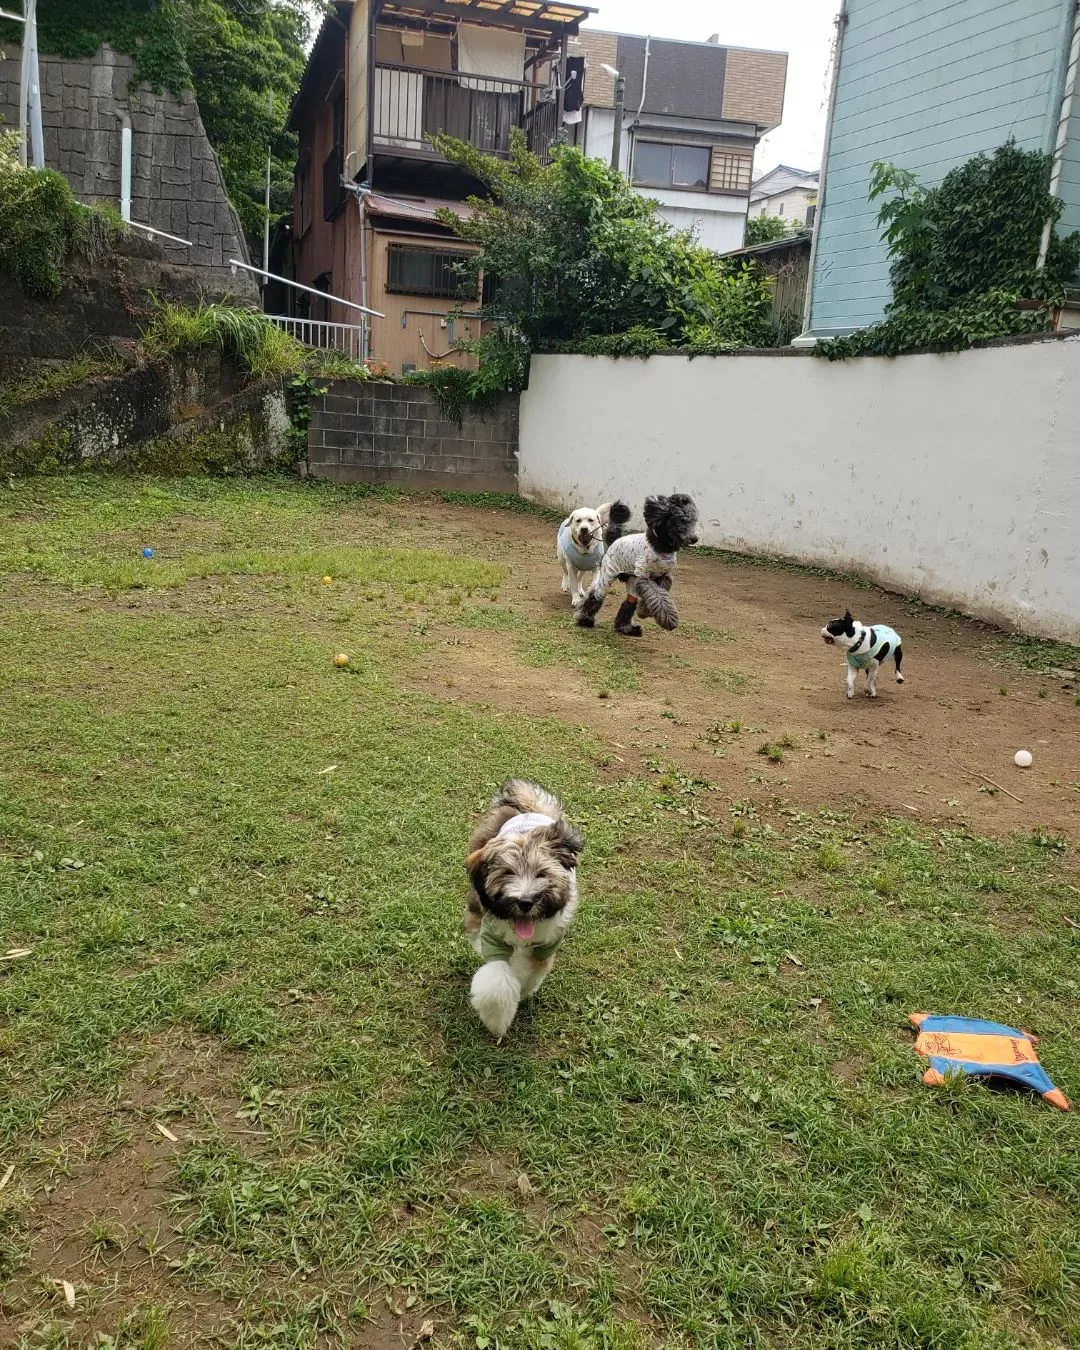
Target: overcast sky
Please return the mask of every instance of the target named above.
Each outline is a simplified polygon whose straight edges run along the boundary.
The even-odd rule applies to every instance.
[[[652,0],[585,0],[599,11],[588,26],[614,31],[701,41],[718,32],[721,45],[764,48],[789,52],[783,124],[762,140],[755,163],[755,178],[781,162],[800,168],[815,169],[820,166],[828,92],[827,80],[834,21],[840,0],[670,0],[664,5]]]

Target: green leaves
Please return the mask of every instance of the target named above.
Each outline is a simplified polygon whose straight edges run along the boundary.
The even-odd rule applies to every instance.
[[[470,200],[471,217],[463,222],[447,211],[440,219],[479,248],[472,265],[488,280],[492,295],[484,310],[531,351],[573,351],[617,355],[644,355],[671,347],[711,351],[771,342],[771,322],[768,285],[755,267],[728,263],[658,217],[654,203],[635,192],[623,176],[569,146],[553,146],[551,163],[543,164],[516,136],[507,161],[483,155],[473,147],[444,136],[433,141],[444,157],[470,171],[492,195]]]
[[[780,216],[759,215],[759,216],[747,218],[745,234],[745,245],[749,246],[781,240],[791,232],[788,220]]]
[[[1075,279],[1080,265],[1080,233],[1052,236],[1044,268],[1038,266],[1043,231],[1059,221],[1063,204],[1049,193],[1050,156],[1021,149],[1011,140],[990,155],[980,154],[948,173],[936,189],[923,188],[913,173],[886,162],[875,162],[871,170],[869,201],[889,196],[878,209],[878,221],[889,256],[893,298],[883,322],[849,336],[817,345],[816,352],[830,360],[861,354],[895,355],[910,350],[955,351],[995,337],[1048,330],[1048,308],[1060,302],[1066,285]],[[1017,301],[1041,301],[1041,307],[1018,309]]]

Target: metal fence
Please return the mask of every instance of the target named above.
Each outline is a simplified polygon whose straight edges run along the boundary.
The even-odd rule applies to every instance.
[[[269,314],[265,316],[289,333],[303,345],[314,349],[340,352],[360,364],[367,359],[367,328],[363,326]]]

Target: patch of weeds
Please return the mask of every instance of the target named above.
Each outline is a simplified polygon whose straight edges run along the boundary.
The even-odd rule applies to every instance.
[[[784,749],[781,744],[776,744],[765,742],[758,749],[758,754],[768,759],[771,763],[780,764],[784,762],[785,758]]]
[[[164,302],[153,314],[143,333],[142,344],[151,357],[168,353],[214,349],[233,360],[255,378],[294,374],[304,369],[307,359],[306,350],[289,334],[260,311],[222,303],[202,303],[193,307]]]
[[[566,513],[541,506],[513,493],[478,492],[473,493],[445,490],[433,494],[440,500],[448,504],[485,509],[499,510],[534,517],[558,525],[565,517]]]
[[[815,856],[816,865],[821,870],[828,873],[838,873],[845,869],[844,855],[836,845],[831,843],[823,843],[817,850]]]
[[[639,670],[629,643],[609,629],[594,629],[588,633],[553,622],[538,628],[533,628],[528,638],[522,640],[519,650],[522,661],[527,665],[542,668],[561,667],[579,672],[593,687],[612,692],[636,691],[640,686]]]
[[[1080,647],[1069,644],[1019,635],[1009,635],[995,634],[989,645],[989,653],[1012,664],[1046,674],[1050,669],[1080,671]]]
[[[530,626],[529,620],[521,613],[508,607],[489,604],[481,606],[464,606],[459,613],[448,619],[455,627],[479,630],[500,631],[522,631]]]
[[[700,643],[709,644],[720,641],[735,641],[734,635],[722,629],[714,628],[699,622],[681,620],[678,629],[679,633]]]
[[[708,668],[703,673],[703,677],[706,683],[712,687],[720,689],[728,693],[741,693],[746,691],[750,684],[750,677],[744,673],[731,668]]]

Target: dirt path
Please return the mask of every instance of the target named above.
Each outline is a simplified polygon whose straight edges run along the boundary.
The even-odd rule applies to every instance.
[[[1002,658],[999,636],[978,624],[883,593],[816,576],[688,554],[681,559],[675,592],[684,626],[669,636],[650,623],[630,654],[614,653],[637,674],[637,689],[600,696],[596,681],[573,660],[614,639],[610,633],[574,629],[559,583],[551,526],[533,518],[436,504],[410,508],[407,531],[421,541],[510,562],[513,570],[498,597],[528,624],[556,630],[567,660],[541,667],[527,663],[520,632],[438,629],[436,649],[423,664],[423,686],[450,696],[552,716],[593,729],[611,748],[614,769],[632,759],[673,760],[693,774],[711,779],[733,800],[781,796],[797,807],[884,810],[924,821],[950,820],[994,833],[1043,827],[1080,837],[1080,711],[1075,684],[1029,671]],[[878,700],[844,698],[844,659],[820,641],[819,628],[849,607],[866,622],[889,622],[904,635],[906,684],[897,687],[890,667],[881,674]],[[794,743],[775,764],[758,752],[787,738]],[[1012,755],[1024,746],[1036,759],[1028,772],[1015,768]],[[1014,801],[973,774],[984,774],[1022,800]],[[598,622],[610,630],[616,605],[609,601]],[[401,506],[386,508],[397,529],[405,525]]]

